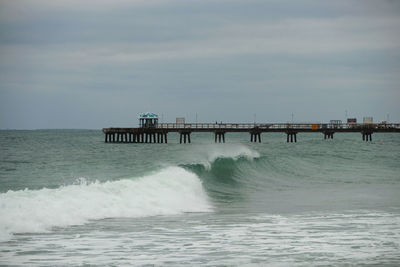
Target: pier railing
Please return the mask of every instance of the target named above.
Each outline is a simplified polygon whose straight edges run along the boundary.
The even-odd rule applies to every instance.
[[[252,129],[256,128],[263,129],[308,129],[312,130],[329,129],[360,129],[364,128],[379,129],[400,129],[400,123],[344,123],[340,124],[334,123],[159,123],[156,128],[163,129],[230,129]]]

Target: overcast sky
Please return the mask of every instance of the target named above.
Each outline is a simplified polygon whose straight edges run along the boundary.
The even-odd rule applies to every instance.
[[[346,113],[360,121],[365,116],[374,116],[374,121],[387,120],[400,122],[400,1],[346,1],[184,0],[115,0],[111,1],[61,0],[0,0],[0,129],[91,128],[136,126],[138,113],[148,111],[157,113],[166,121],[174,122],[176,117],[186,116],[186,121],[197,121],[250,122],[280,122],[292,121],[303,122],[328,121],[332,119],[345,120]]]

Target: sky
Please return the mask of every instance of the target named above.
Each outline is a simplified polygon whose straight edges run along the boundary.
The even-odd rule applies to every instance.
[[[138,114],[142,112],[158,113],[162,122],[174,122],[176,117],[185,117],[187,122],[244,122],[326,122],[333,119],[345,120],[349,116],[362,121],[362,117],[371,116],[377,121],[400,122],[400,1],[340,1],[190,0],[35,0],[0,0],[0,129],[64,129],[68,128],[99,129],[105,127],[134,127],[138,125]]]

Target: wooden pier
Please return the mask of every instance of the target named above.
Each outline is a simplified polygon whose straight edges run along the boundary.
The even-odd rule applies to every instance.
[[[280,132],[285,133],[287,142],[297,142],[297,134],[302,133],[319,132],[323,134],[325,139],[333,139],[334,133],[352,133],[357,132],[361,133],[363,141],[372,141],[372,133],[400,133],[400,123],[369,123],[367,124],[345,123],[338,124],[326,123],[235,123],[161,123],[151,127],[125,128],[103,128],[106,143],[167,143],[167,136],[169,132],[175,132],[180,134],[180,143],[191,143],[191,132],[213,132],[215,135],[215,142],[225,142],[225,134],[229,132],[233,133],[238,132],[248,132],[250,135],[250,142],[261,142],[261,134],[271,132]]]

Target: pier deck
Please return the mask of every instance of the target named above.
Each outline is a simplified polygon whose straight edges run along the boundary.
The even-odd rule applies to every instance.
[[[339,132],[345,133],[354,132],[360,132],[364,141],[372,141],[372,134],[376,132],[384,133],[395,132],[400,133],[400,123],[370,123],[366,124],[346,123],[339,124],[325,123],[184,123],[180,124],[174,123],[161,123],[153,127],[123,128],[102,128],[105,135],[105,142],[142,143],[167,143],[167,134],[170,132],[176,132],[180,134],[180,143],[191,143],[190,134],[193,132],[211,132],[215,133],[215,142],[225,142],[225,133],[230,132],[249,132],[251,142],[261,142],[261,133],[272,132],[279,132],[286,133],[287,137],[287,142],[297,142],[297,133],[306,132],[319,132],[323,134],[325,139],[333,139],[334,133]]]

